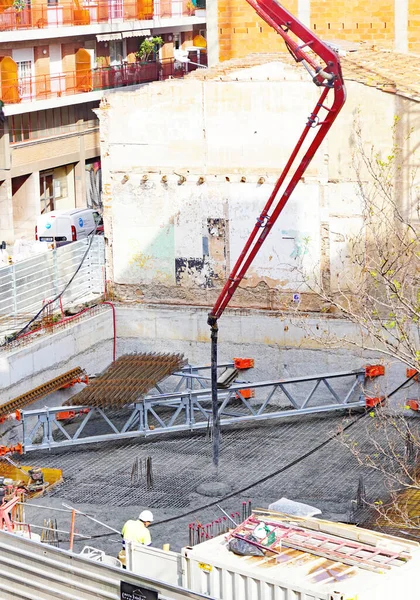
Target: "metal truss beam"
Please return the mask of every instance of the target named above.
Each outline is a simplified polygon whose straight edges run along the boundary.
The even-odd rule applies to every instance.
[[[164,392],[161,385],[155,385],[157,393],[146,396],[142,401],[132,404],[127,411],[110,411],[97,407],[75,407],[74,419],[70,425],[61,423],[57,415],[64,410],[62,406],[40,410],[21,411],[23,428],[23,444],[25,452],[128,438],[154,436],[171,432],[190,431],[210,428],[212,417],[211,390],[208,386],[209,377],[200,373],[210,367],[187,367],[171,376],[173,392]],[[300,416],[317,413],[347,410],[367,407],[364,393],[365,369],[353,371],[333,373],[318,376],[311,376],[260,382],[237,382],[226,390],[218,390],[219,414],[221,425],[228,426],[243,423]],[[230,362],[219,367],[231,367]]]

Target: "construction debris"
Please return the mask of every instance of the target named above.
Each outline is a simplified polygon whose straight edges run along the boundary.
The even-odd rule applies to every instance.
[[[119,358],[102,374],[93,380],[90,385],[67,401],[64,405],[77,406],[104,407],[110,406],[117,408],[140,401],[142,397],[158,383],[176,371],[180,370],[188,363],[182,354],[165,354],[149,353],[128,355]]]
[[[202,523],[197,520],[188,525],[189,533],[189,546],[193,546],[218,536],[229,532],[240,521],[244,521],[252,515],[252,509],[251,500],[243,501],[241,507],[241,512],[234,512],[229,515],[218,504],[217,506],[224,515],[208,523]]]
[[[311,517],[317,515],[322,514],[322,511],[315,507],[304,503],[294,501],[284,497],[273,503],[269,504],[268,508],[271,510],[292,515],[303,517]]]
[[[231,532],[228,537],[244,541],[264,551],[278,556],[284,547],[305,552],[351,566],[383,574],[394,566],[401,566],[411,559],[411,555],[406,549],[381,547],[372,544],[370,538],[365,536],[367,540],[356,538],[342,537],[343,527],[336,523],[333,534],[334,524],[329,525],[330,531],[321,531],[321,521],[314,526],[311,520],[268,511],[258,510]],[[363,537],[362,530],[359,537]]]
[[[11,498],[15,493],[24,494],[26,498],[36,498],[42,496],[46,489],[50,489],[63,481],[61,469],[30,467],[32,466],[22,466],[17,464],[8,457],[4,457],[0,462],[0,502],[4,499]]]
[[[50,519],[44,519],[44,527],[41,532],[41,542],[57,547],[59,547],[59,540],[57,528],[57,523],[56,519],[48,518]]]

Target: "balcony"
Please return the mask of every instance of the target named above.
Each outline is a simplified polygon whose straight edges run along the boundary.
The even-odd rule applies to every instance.
[[[187,64],[181,65],[172,59],[157,62],[135,63],[70,72],[55,76],[46,75],[27,78],[20,78],[16,83],[11,80],[4,82],[0,90],[3,101],[6,105],[52,99],[81,94],[136,85],[166,79],[170,77],[182,77],[187,73],[196,69],[197,64]]]
[[[43,4],[35,4],[30,8],[19,9],[13,6],[13,0],[4,0],[0,8],[0,31],[39,29],[109,23],[109,24],[141,20],[147,20],[188,16],[194,16],[196,11],[201,12],[205,7],[205,0],[76,0],[72,2],[63,2],[48,0]]]

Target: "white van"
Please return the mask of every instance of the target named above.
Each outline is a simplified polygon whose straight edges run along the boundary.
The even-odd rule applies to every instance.
[[[85,238],[96,229],[96,233],[104,233],[102,216],[96,210],[86,209],[57,210],[45,213],[38,217],[37,224],[35,230],[35,238],[37,241],[46,242],[66,243]]]

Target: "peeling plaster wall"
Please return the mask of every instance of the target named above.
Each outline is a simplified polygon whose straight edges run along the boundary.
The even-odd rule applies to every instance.
[[[113,210],[114,281],[126,284],[149,283],[207,289],[215,287],[223,281],[230,266],[227,250],[236,257],[239,253],[248,233],[254,225],[255,217],[266,199],[267,186],[222,182],[198,186],[191,182],[178,187],[175,182],[163,187],[157,177],[142,184],[141,175],[131,174],[130,181],[118,189],[118,211]],[[313,267],[311,256],[319,256],[319,232],[314,231],[313,222],[319,222],[319,202],[317,186],[307,186],[296,192],[300,202],[289,204],[284,212],[281,225],[263,247],[257,260],[247,275],[247,286],[252,287],[263,281],[271,287],[281,286],[293,290],[297,282],[289,267],[300,257],[306,258],[307,267]],[[304,211],[299,209],[307,198],[309,207]]]
[[[132,93],[110,95],[100,111],[104,185],[105,227],[108,240],[108,273],[116,285],[117,297],[142,301],[203,305],[212,304],[246,240],[298,138],[319,92],[300,70],[278,62],[230,73],[219,80],[191,78],[180,81],[157,82]],[[292,305],[294,292],[299,291],[304,308],[318,310],[322,308],[307,289],[320,279],[333,289],[343,273],[352,276],[347,253],[348,238],[360,229],[362,218],[354,168],[354,118],[360,118],[366,143],[374,141],[376,150],[386,155],[392,145],[392,128],[395,116],[399,114],[401,135],[416,124],[420,130],[418,111],[413,111],[414,102],[348,81],[348,103],[299,184],[232,301],[231,306],[282,309]],[[307,285],[302,283],[302,270],[307,274]]]

